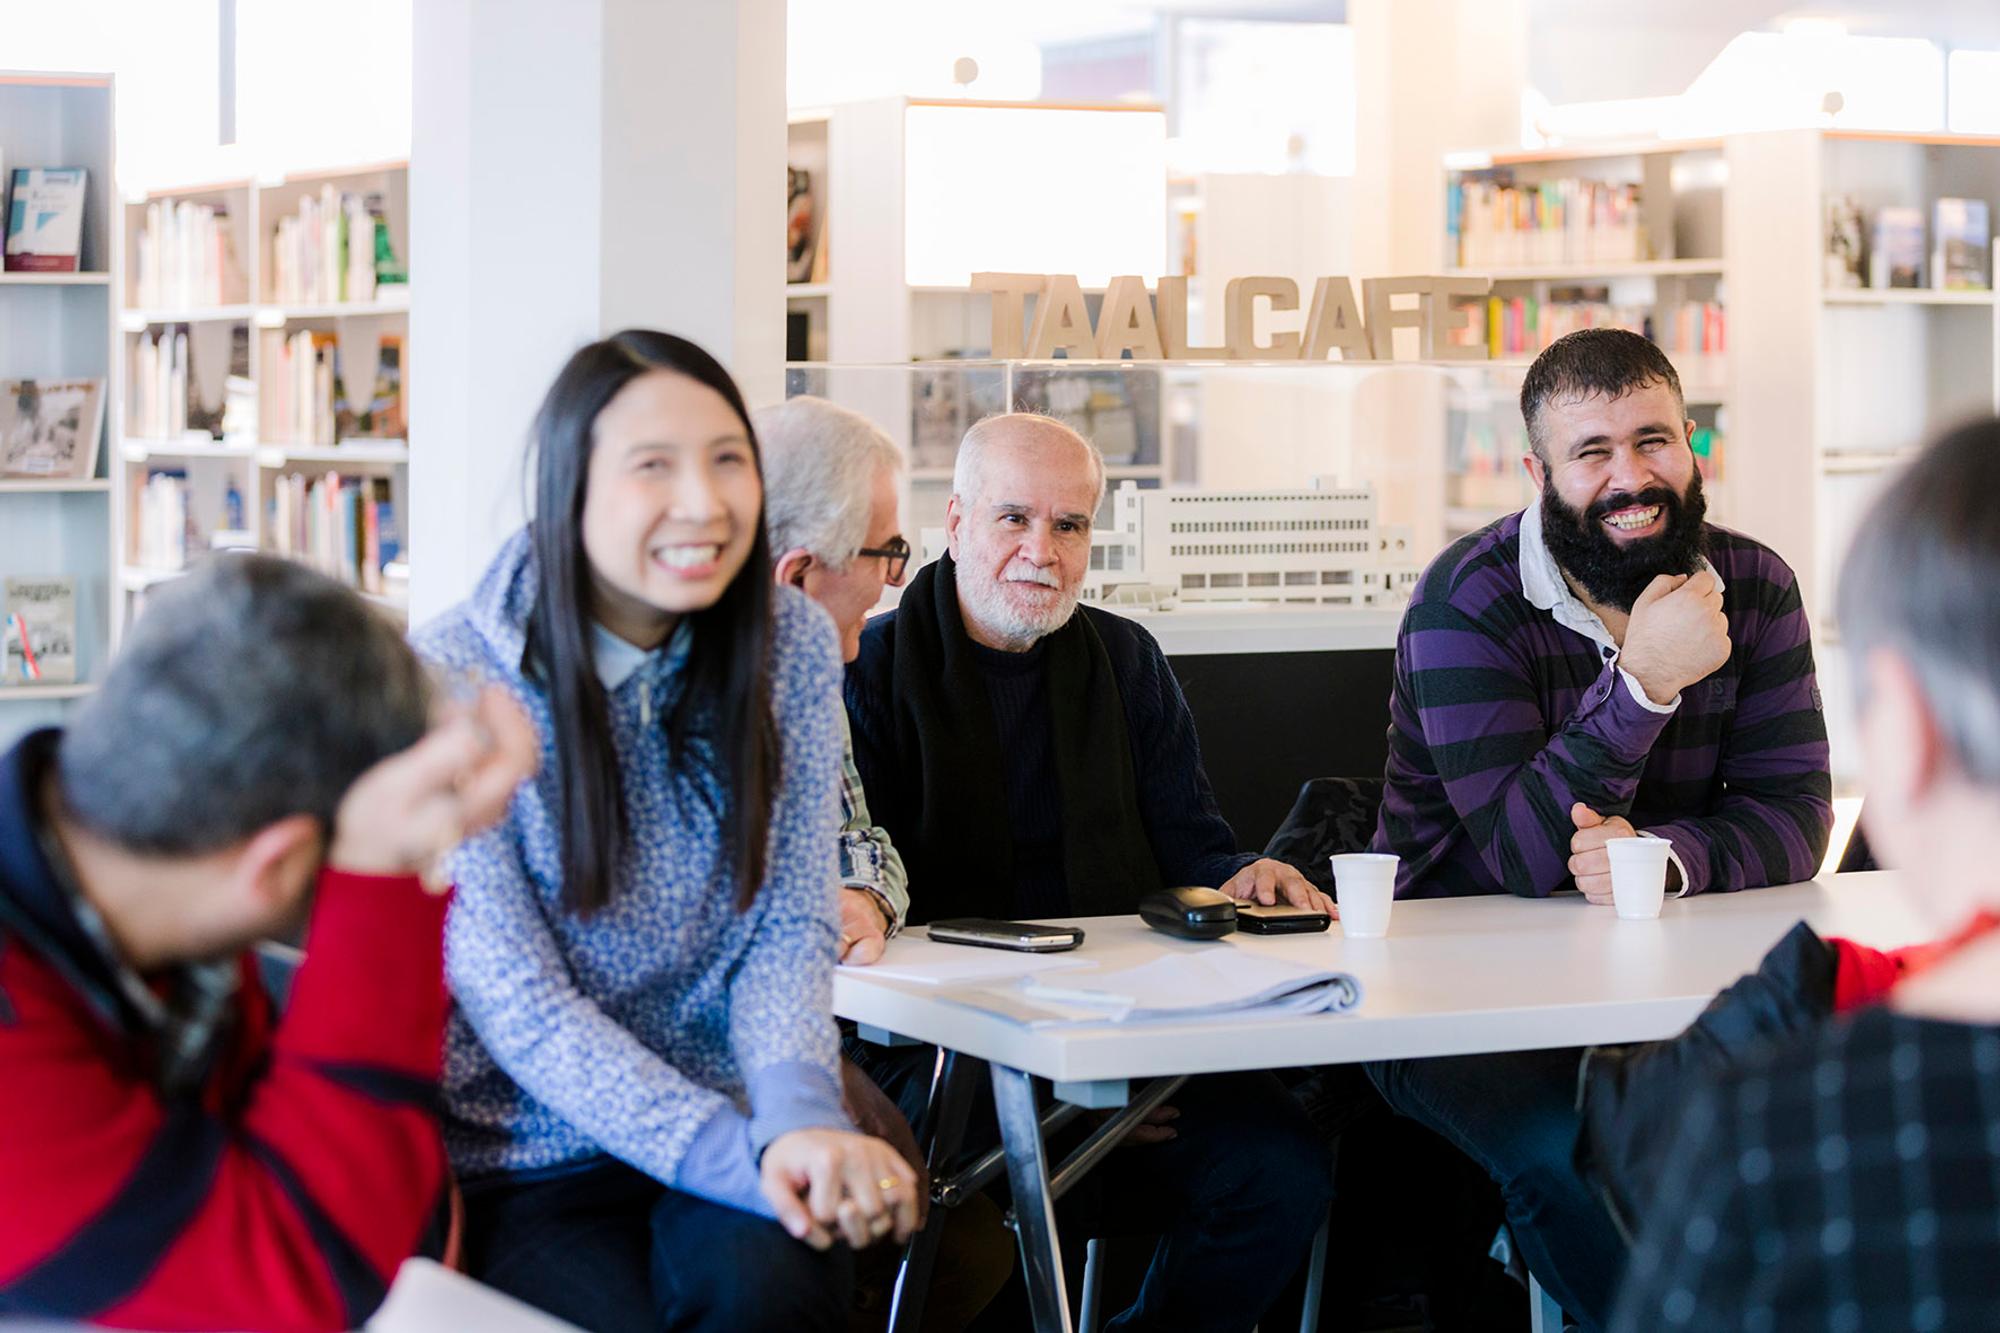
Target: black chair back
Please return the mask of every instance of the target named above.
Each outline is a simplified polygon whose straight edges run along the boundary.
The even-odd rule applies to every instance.
[[[1302,785],[1290,811],[1264,849],[1264,856],[1293,865],[1320,889],[1331,894],[1334,887],[1328,858],[1333,855],[1367,850],[1375,830],[1385,786],[1381,778],[1324,777],[1312,779]]]

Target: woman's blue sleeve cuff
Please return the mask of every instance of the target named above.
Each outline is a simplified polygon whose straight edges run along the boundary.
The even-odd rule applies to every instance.
[[[748,1135],[754,1154],[760,1155],[769,1144],[786,1133],[811,1128],[852,1131],[856,1128],[844,1105],[836,1077],[825,1067],[789,1060],[758,1069],[747,1078],[747,1091],[752,1111]]]
[[[724,1105],[698,1129],[681,1160],[672,1188],[701,1198],[775,1220],[776,1212],[761,1191],[758,1160],[762,1147],[751,1148],[751,1121],[732,1106]]]

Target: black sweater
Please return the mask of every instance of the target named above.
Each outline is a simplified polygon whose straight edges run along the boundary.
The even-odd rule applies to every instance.
[[[1139,793],[1140,813],[1164,884],[1218,886],[1255,857],[1237,853],[1234,834],[1219,812],[1201,761],[1192,715],[1162,651],[1149,633],[1127,618],[1082,606],[1076,614],[1090,617],[1110,657],[1125,711]],[[1016,830],[1016,912],[1028,919],[1072,914],[1061,845],[1061,815],[1054,772],[1046,678],[1038,648],[1021,655],[982,650],[974,654],[985,677],[1008,770],[1003,776],[1010,821]],[[862,636],[859,656],[847,669],[845,694],[858,768],[874,820],[895,839],[906,838],[911,807],[895,753],[892,703],[897,697],[894,663],[895,612],[872,618]],[[912,882],[910,920],[915,923],[967,914],[948,883]]]

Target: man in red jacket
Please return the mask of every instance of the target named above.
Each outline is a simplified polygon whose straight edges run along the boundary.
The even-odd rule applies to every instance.
[[[432,1110],[446,1012],[440,945],[446,898],[418,877],[465,833],[493,821],[535,761],[532,732],[504,694],[432,718],[426,677],[398,632],[348,589],[290,562],[248,556],[219,558],[155,596],[102,686],[67,729],[33,732],[0,759],[0,1275],[0,1315],[33,1314],[144,1328],[348,1329],[363,1321],[437,1215],[446,1169]],[[246,950],[257,939],[294,932],[310,910],[306,955],[279,1023]]]

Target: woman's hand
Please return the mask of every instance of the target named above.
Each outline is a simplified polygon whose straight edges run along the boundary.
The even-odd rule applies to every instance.
[[[767,1146],[760,1162],[761,1189],[789,1233],[819,1250],[828,1249],[839,1238],[858,1251],[890,1236],[900,1245],[918,1226],[917,1174],[898,1152],[882,1140],[844,1131],[806,1128],[782,1135]]]

